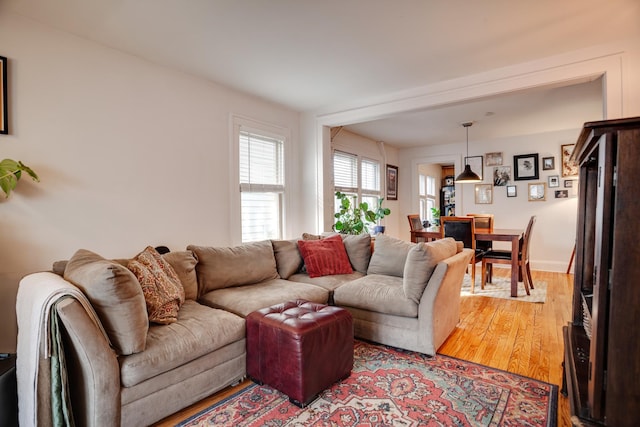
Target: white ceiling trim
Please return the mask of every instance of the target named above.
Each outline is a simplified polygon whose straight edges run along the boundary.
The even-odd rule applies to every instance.
[[[440,107],[446,105],[471,101],[476,99],[541,87],[568,85],[593,80],[606,75],[604,92],[608,114],[602,118],[614,118],[622,116],[622,52],[616,52],[608,55],[591,58],[574,59],[570,62],[554,59],[551,64],[549,60],[532,63],[510,67],[511,74],[505,74],[506,69],[501,69],[491,73],[485,73],[448,81],[416,89],[412,93],[407,91],[393,95],[388,98],[348,109],[335,110],[327,113],[319,112],[315,115],[321,125],[333,127],[390,117],[394,115],[423,109]],[[523,67],[528,67],[527,72],[523,72]]]
[[[497,77],[489,79],[490,72],[455,80],[459,82],[468,82],[459,87],[442,90],[432,89],[432,93],[368,105],[346,111],[315,115],[316,135],[322,135],[322,139],[316,141],[317,152],[327,152],[330,148],[330,132],[323,132],[323,128],[373,120],[423,108],[430,108],[446,104],[469,101],[473,99],[549,85],[568,84],[584,79],[603,77],[603,118],[615,118],[622,117],[622,53],[616,52],[610,54],[579,60],[573,55],[568,55],[569,60],[562,64],[559,57],[554,57],[554,64],[549,64],[548,60],[535,62],[538,66],[531,66],[534,70],[527,73],[522,72],[522,66],[508,67],[513,70],[520,70],[509,76],[503,76],[504,69],[496,71]],[[331,185],[329,177],[324,174],[318,177],[318,195],[328,192]],[[318,218],[321,224],[325,218],[331,218],[332,205],[319,205]],[[434,88],[451,85],[451,81],[429,87]],[[318,169],[322,166],[324,159],[318,158]]]

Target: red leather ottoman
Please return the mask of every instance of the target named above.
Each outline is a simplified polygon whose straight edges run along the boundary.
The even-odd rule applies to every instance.
[[[346,309],[300,300],[271,306],[251,313],[246,317],[247,355],[247,374],[255,382],[268,385],[286,394],[291,402],[301,407],[308,405],[321,392],[336,382],[349,376],[353,366],[353,328],[351,315]]]

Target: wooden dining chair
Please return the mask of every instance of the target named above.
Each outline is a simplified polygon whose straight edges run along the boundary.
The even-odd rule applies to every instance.
[[[467,216],[475,217],[475,226],[476,234],[479,230],[492,232],[494,228],[494,214],[485,214],[467,213]],[[493,246],[493,242],[480,240],[481,241],[476,241],[476,248],[486,252],[492,250]],[[486,273],[490,278],[492,273],[492,267],[490,263]]]
[[[414,231],[421,230],[423,227],[419,214],[411,214],[407,215],[410,227],[410,231]]]
[[[469,216],[463,217],[447,216],[443,216],[440,218],[441,224],[441,234],[443,238],[447,237],[451,237],[458,241],[462,242],[464,247],[467,248],[473,249],[473,254],[470,261],[471,267],[471,293],[474,292],[475,279],[476,263],[481,261],[483,259],[484,251],[476,249],[475,228],[475,218]]]
[[[532,231],[536,221],[536,217],[534,214],[530,219],[523,237],[520,241],[518,257],[519,279],[522,279],[527,296],[531,294],[529,289],[534,289],[530,268],[529,254]],[[490,272],[487,267],[493,264],[511,264],[513,255],[511,250],[490,250],[484,254],[482,261],[482,289],[484,289],[485,279],[489,278],[490,282],[492,278]]]

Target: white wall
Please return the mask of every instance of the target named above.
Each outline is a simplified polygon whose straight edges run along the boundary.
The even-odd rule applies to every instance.
[[[0,199],[0,352],[14,352],[16,331],[14,304],[18,281],[25,273],[49,269],[54,261],[69,258],[78,248],[87,248],[107,257],[131,257],[148,245],[164,244],[175,250],[184,249],[188,244],[225,245],[234,241],[230,225],[230,114],[237,114],[290,129],[294,149],[298,143],[299,113],[188,75],[176,72],[137,58],[52,29],[11,13],[3,13],[0,17],[1,54],[9,60],[8,80],[10,136],[0,135],[0,158],[18,159],[35,169],[42,179],[37,185],[24,177],[9,200]],[[300,233],[297,213],[289,221],[291,233]],[[292,178],[292,196],[297,197],[299,178]]]
[[[474,139],[470,144],[470,155],[483,155],[483,161],[487,152],[503,152],[503,166],[511,166],[511,184],[517,186],[517,197],[509,199],[506,195],[506,187],[493,187],[493,199],[491,204],[475,204],[474,184],[456,184],[456,211],[459,216],[469,213],[491,213],[495,215],[495,228],[525,228],[531,215],[536,215],[537,219],[531,243],[531,260],[533,269],[539,270],[565,272],[568,264],[575,240],[577,207],[577,197],[556,200],[554,190],[565,190],[560,167],[560,153],[561,145],[575,143],[581,129],[568,130],[484,141]],[[417,165],[444,157],[460,158],[460,151],[465,149],[463,144],[431,146],[401,150],[399,154],[401,167],[406,170],[417,170]],[[539,180],[514,181],[513,155],[537,153],[539,157]],[[560,188],[547,188],[545,201],[528,202],[527,192],[529,183],[548,183],[548,176],[558,175],[560,179]],[[418,202],[413,190],[417,185],[417,178],[411,177],[413,188],[403,187],[404,193],[400,209],[402,214],[414,212]],[[542,170],[542,157],[555,157],[555,169],[546,171]],[[492,183],[493,167],[484,167],[484,175],[483,184]],[[456,174],[461,173],[461,162],[456,165]],[[569,190],[570,196],[575,194],[575,187]],[[403,237],[409,239],[408,230]]]

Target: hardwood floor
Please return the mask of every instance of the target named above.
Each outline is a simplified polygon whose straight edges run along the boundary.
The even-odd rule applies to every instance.
[[[547,295],[545,303],[541,304],[474,296],[461,298],[461,319],[457,328],[439,350],[439,353],[530,377],[560,386],[562,382],[562,370],[563,350],[562,327],[571,319],[571,300],[573,281],[573,276],[561,273],[532,271],[533,280],[547,282]],[[173,426],[178,422],[224,398],[247,385],[248,380],[238,386],[227,389],[159,422],[155,426]],[[558,401],[558,427],[571,427],[568,400],[560,394]],[[506,277],[509,273],[508,269],[495,268],[494,275]]]
[[[562,334],[562,326],[566,325],[571,318],[571,302],[573,282],[573,275],[536,271],[532,271],[534,283],[541,280],[547,283],[547,296],[544,304],[531,303],[483,297],[463,297],[461,304],[461,320],[457,328],[438,351],[440,353],[526,376],[561,386],[562,382],[562,366],[564,346]],[[571,427],[568,400],[560,394],[558,401],[558,427]],[[506,276],[510,270],[496,268],[493,275]],[[518,292],[524,292],[522,285]]]

